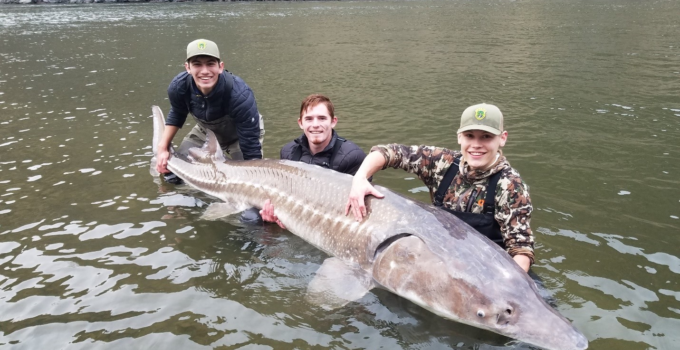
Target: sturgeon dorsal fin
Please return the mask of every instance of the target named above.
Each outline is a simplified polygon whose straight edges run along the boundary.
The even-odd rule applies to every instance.
[[[225,162],[227,158],[225,158],[221,147],[214,132],[206,128],[206,141],[203,146],[203,150],[208,153],[211,158],[214,162]]]

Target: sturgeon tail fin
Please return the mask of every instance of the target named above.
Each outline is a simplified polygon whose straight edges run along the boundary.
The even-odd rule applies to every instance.
[[[153,130],[152,149],[153,155],[150,162],[150,173],[154,178],[160,175],[156,169],[157,159],[157,150],[158,144],[163,134],[165,126],[165,119],[162,111],[159,106],[152,106]],[[174,155],[174,148],[171,144],[170,150],[171,156]]]

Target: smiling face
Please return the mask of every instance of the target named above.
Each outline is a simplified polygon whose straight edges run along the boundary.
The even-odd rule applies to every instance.
[[[458,142],[461,146],[461,150],[463,155],[463,159],[468,162],[469,166],[473,169],[478,170],[485,170],[493,164],[499,151],[505,144],[507,140],[507,131],[503,131],[500,135],[495,135],[489,132],[480,130],[468,130],[458,133]]]
[[[337,117],[332,116],[324,103],[319,103],[314,106],[310,106],[303,112],[298,120],[298,124],[303,131],[307,138],[309,143],[309,147],[313,154],[320,152],[330,143],[332,136],[332,131],[337,123]]]
[[[204,95],[209,94],[217,83],[219,76],[223,71],[224,63],[213,57],[209,56],[202,56],[200,55],[192,57],[185,63],[185,67],[188,73],[192,76],[197,87]]]

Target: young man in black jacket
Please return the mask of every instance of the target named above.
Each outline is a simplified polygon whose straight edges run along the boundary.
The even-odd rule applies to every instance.
[[[313,94],[304,99],[301,106],[298,124],[303,131],[303,135],[287,144],[281,149],[280,158],[314,164],[347,174],[354,175],[366,156],[365,152],[358,146],[352,142],[338,136],[334,129],[337,123],[337,118],[334,113],[334,106],[328,97],[318,94]],[[263,221],[274,222],[283,227],[274,213],[274,209],[268,199],[260,212]]]
[[[214,132],[224,151],[229,157],[236,160],[262,159],[262,138],[264,131],[262,120],[257,108],[254,95],[250,88],[241,78],[226,71],[217,46],[214,42],[204,39],[197,39],[188,44],[184,71],[177,75],[171,82],[168,88],[168,95],[171,108],[166,120],[166,126],[158,146],[157,171],[165,174],[166,181],[173,183],[181,183],[181,180],[169,172],[166,167],[169,156],[168,148],[177,131],[185,124],[188,114],[192,115],[196,124],[180,144],[179,153],[186,153],[190,147],[201,147],[205,140],[206,128]]]
[[[338,136],[334,129],[337,123],[337,118],[334,113],[334,106],[328,97],[318,94],[313,94],[304,99],[301,106],[298,124],[303,131],[301,136],[285,145],[281,150],[280,155],[281,159],[295,160],[328,168],[336,171],[353,175],[355,174],[366,155],[362,149],[352,142]]]

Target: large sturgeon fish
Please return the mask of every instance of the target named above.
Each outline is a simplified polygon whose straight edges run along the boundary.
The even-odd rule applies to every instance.
[[[377,188],[386,196],[382,199],[367,198],[368,216],[361,222],[356,222],[353,217],[344,215],[344,208],[352,182],[351,176],[309,164],[285,160],[263,160],[233,161],[225,159],[216,138],[210,132],[202,149],[194,148],[186,155],[171,153],[167,168],[193,187],[223,201],[222,205],[212,205],[207,211],[222,211],[226,214],[253,207],[260,208],[266,199],[270,199],[280,220],[288,230],[331,256],[321,266],[308,288],[308,299],[328,308],[341,307],[350,301],[359,299],[374,287],[380,287],[407,299],[444,318],[467,324],[548,349],[559,350],[578,350],[587,348],[587,339],[562,316],[546,303],[539,294],[534,282],[501,248],[449,213],[402,196],[382,187]],[[155,174],[156,148],[164,127],[164,117],[159,107],[152,106],[154,127],[152,170]]]

